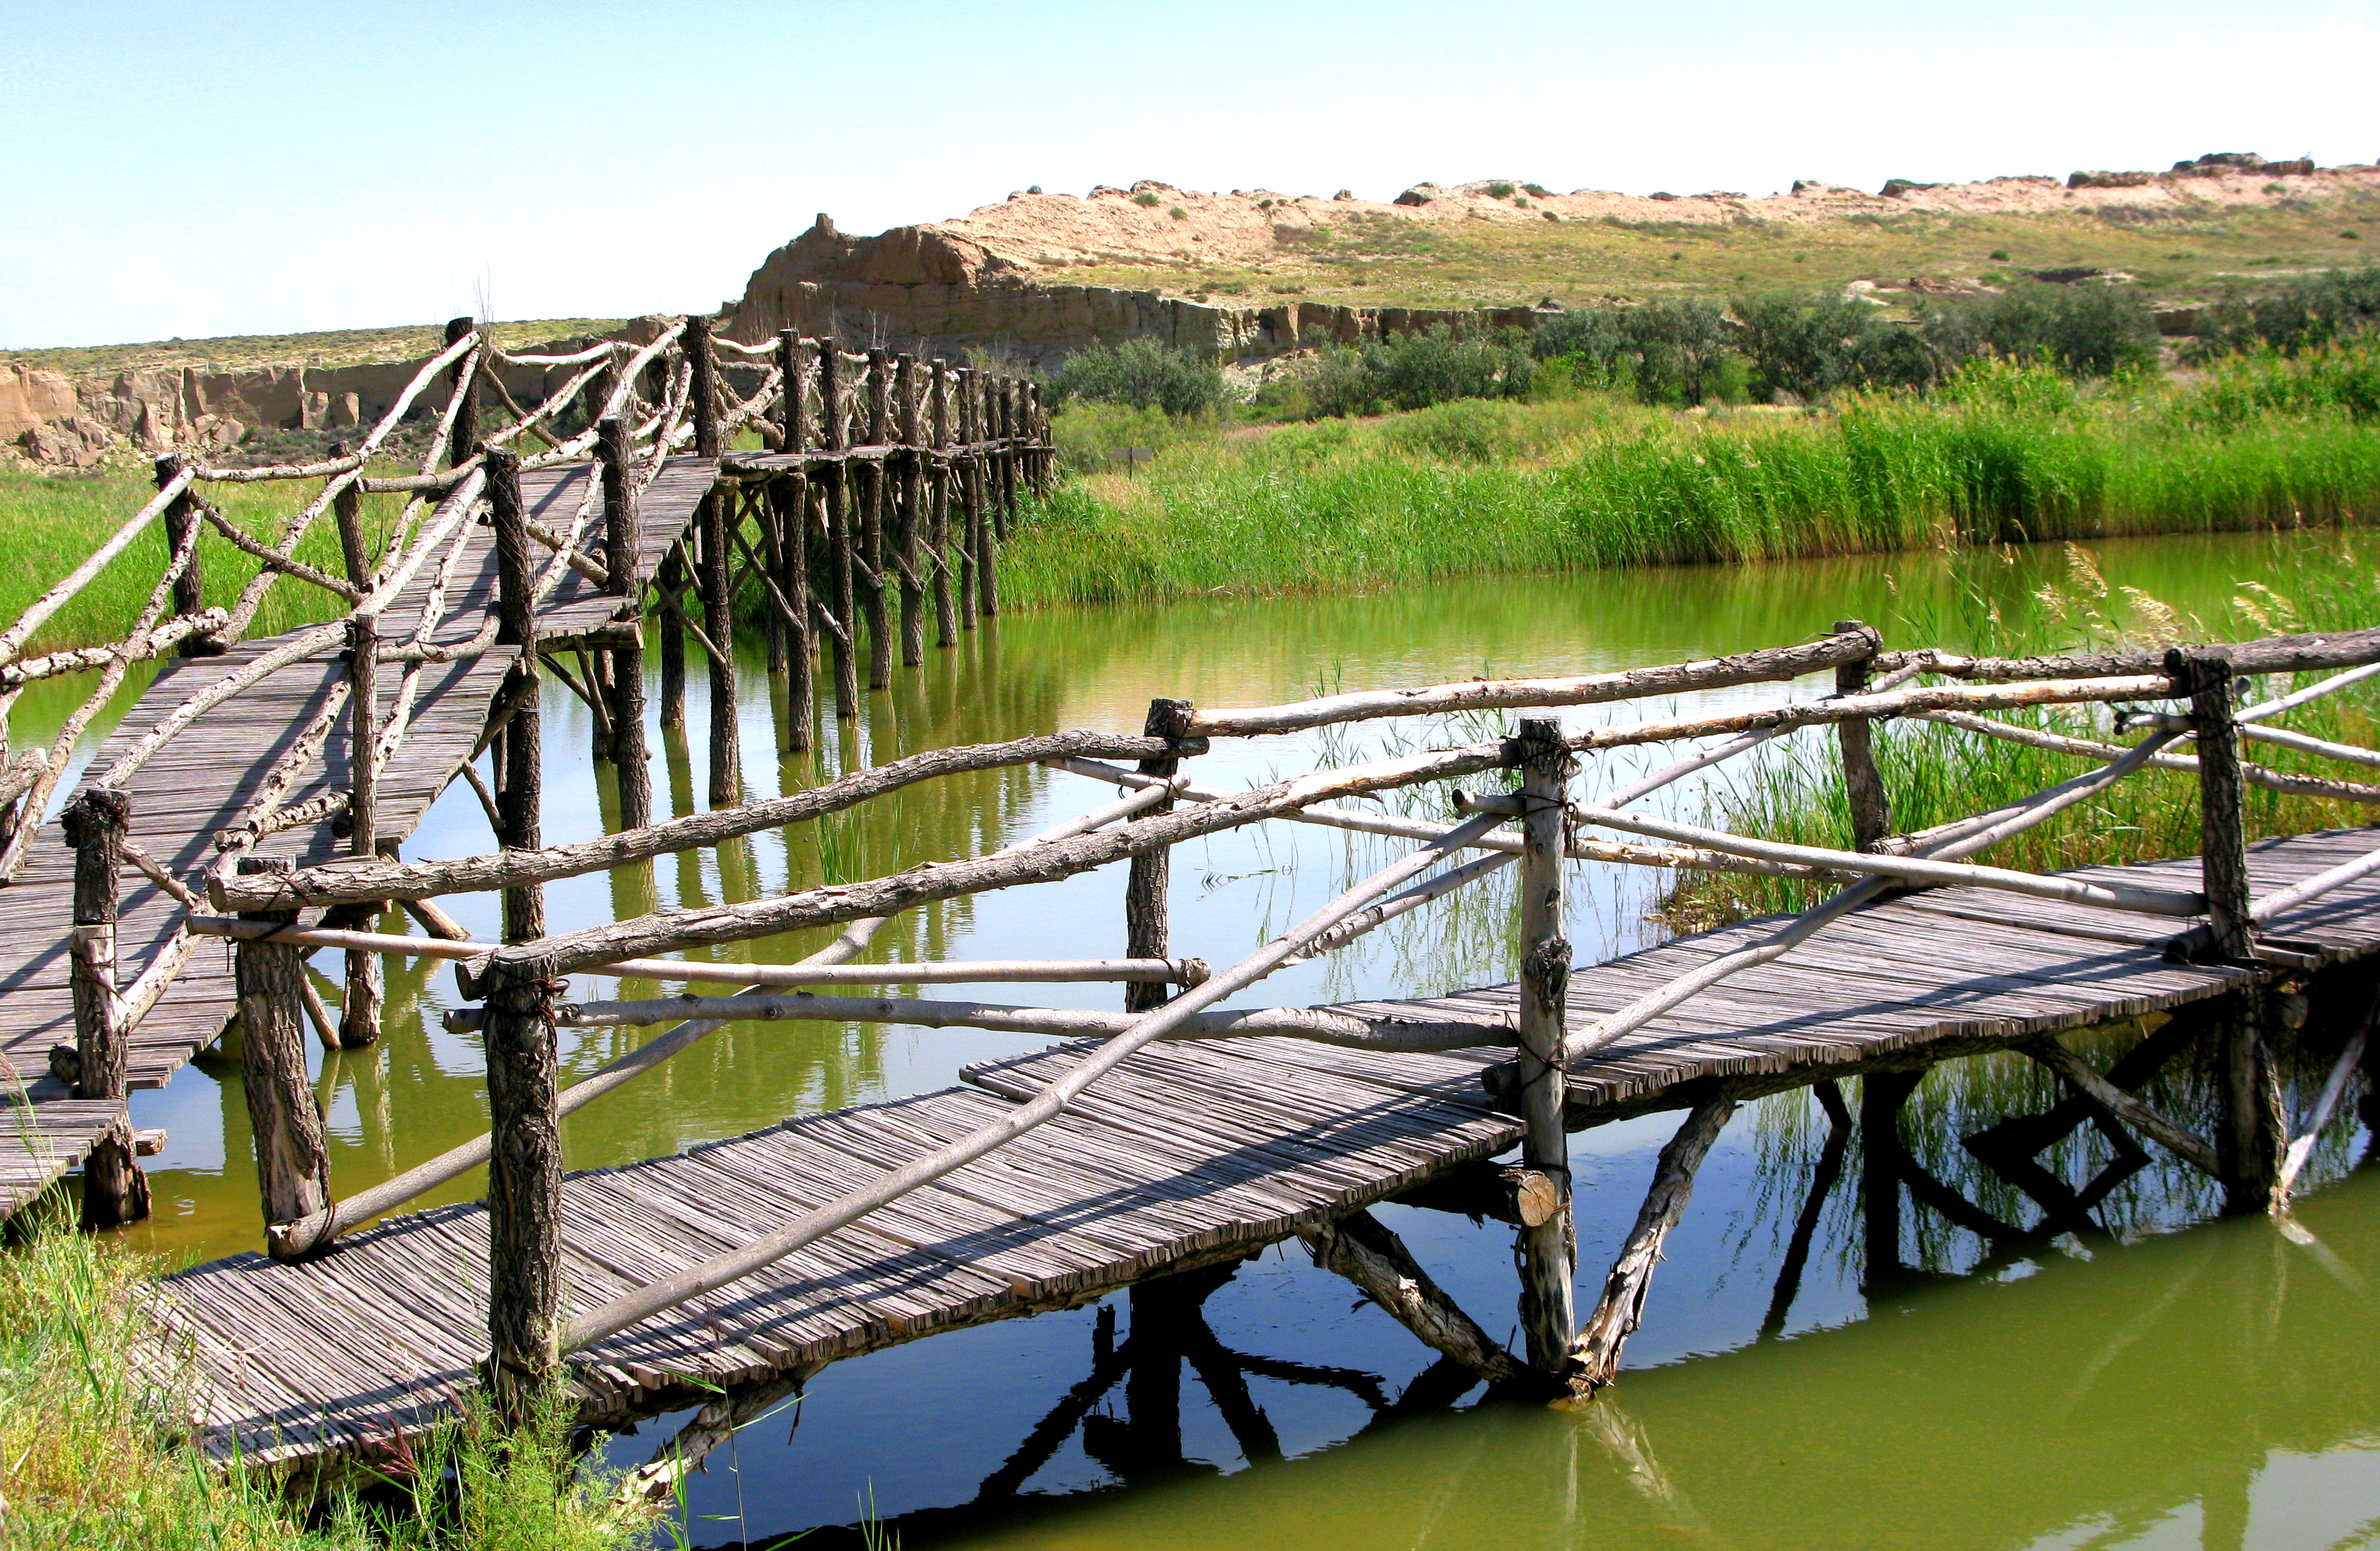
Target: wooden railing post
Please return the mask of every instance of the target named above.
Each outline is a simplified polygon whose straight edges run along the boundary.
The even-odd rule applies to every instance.
[[[973,629],[975,620],[971,553],[966,551],[959,468],[950,454],[955,433],[953,400],[953,373],[944,359],[936,357],[931,363],[931,433],[938,454],[935,480],[934,547],[936,557],[936,597],[939,645],[956,646],[960,628]],[[953,508],[962,513],[958,526],[962,538],[961,553],[957,556],[957,595],[954,601],[952,565]]]
[[[552,977],[541,963],[510,964],[499,960],[486,973],[483,1041],[491,1127],[487,1206],[490,1235],[489,1362],[483,1378],[504,1418],[516,1424],[529,1420],[537,1393],[556,1376],[559,1363],[562,1153],[558,1132],[558,1083]]]
[[[351,482],[341,487],[333,499],[333,515],[341,547],[343,565],[349,583],[360,588],[367,587],[373,568],[371,554],[362,525],[361,509],[362,491],[360,482]],[[344,441],[333,441],[328,451],[334,459],[346,454],[347,447]]]
[[[825,493],[831,606],[838,629],[831,633],[835,709],[839,719],[856,715],[858,692],[854,637],[856,632],[853,539],[849,504],[851,484],[846,467],[839,462],[823,466],[820,471]],[[830,453],[846,448],[842,402],[842,355],[839,341],[829,338],[820,341],[820,374],[821,414],[821,447]]]
[[[348,663],[351,689],[348,710],[350,783],[347,819],[350,854],[370,860],[378,856],[377,818],[380,714],[377,621],[365,615],[348,620]],[[381,1036],[383,976],[381,956],[372,952],[349,950],[345,955],[345,983],[339,1040],[345,1048],[366,1048]]]
[[[1125,894],[1126,955],[1135,958],[1163,958],[1169,955],[1168,892],[1170,881],[1170,847],[1135,855],[1130,864]],[[1144,734],[1176,741],[1185,736],[1194,708],[1192,701],[1161,697],[1151,700],[1145,721]],[[1169,986],[1138,982],[1124,987],[1125,1011],[1137,1013],[1161,1005],[1172,995]],[[1179,772],[1179,758],[1171,757],[1140,760],[1138,769],[1148,775],[1172,776]],[[1150,816],[1171,812],[1174,804],[1169,798],[1142,811]]]
[[[1523,1284],[1519,1315],[1532,1369],[1558,1376],[1570,1366],[1576,1330],[1574,1294],[1575,1247],[1565,1124],[1566,1072],[1562,1060],[1571,948],[1566,937],[1564,855],[1567,828],[1567,790],[1576,766],[1562,740],[1558,719],[1521,719],[1515,738],[1522,753],[1523,851],[1520,866],[1521,943],[1517,1039],[1520,1109],[1524,1124],[1524,1165],[1556,1183],[1561,1206],[1546,1222],[1519,1230]]]
[[[885,597],[884,513],[888,469],[881,460],[863,466],[859,531],[859,557],[865,567],[861,609],[868,632],[869,661],[868,687],[874,691],[890,686],[892,652],[891,627]],[[890,439],[889,390],[886,354],[881,348],[868,348],[864,386],[868,419],[864,433],[867,445],[882,447]]]
[[[471,365],[468,357],[450,370],[449,378],[454,393],[460,395],[461,407],[451,427],[446,458],[450,467],[462,465],[480,450],[480,385],[478,372],[474,370],[467,379],[466,369]],[[444,345],[450,347],[471,334],[478,325],[473,318],[466,316],[449,320],[444,332]]]
[[[1017,383],[1013,378],[1002,377],[996,382],[999,435],[1006,444],[999,454],[1000,484],[1000,514],[997,536],[1004,542],[1009,537],[1015,518],[1018,495],[1018,467],[1021,454],[1016,444],[1019,422]]]
[[[521,695],[521,704],[504,725],[498,746],[499,845],[506,849],[536,849],[540,843],[541,771],[541,721],[538,701],[539,674],[532,599],[535,570],[520,487],[518,456],[505,449],[490,449],[485,456],[486,486],[491,503],[497,562],[498,643],[518,648],[505,692]],[[546,935],[542,886],[531,885],[503,891],[504,934],[508,942],[525,941]]]
[[[2178,695],[2191,697],[2200,778],[2202,887],[2207,900],[2212,952],[2218,960],[2247,966],[2255,977],[2235,999],[2237,1013],[2222,1022],[2220,1067],[2223,1105],[2217,1152],[2225,1173],[2226,1210],[2236,1214],[2278,1209],[2282,1202],[2280,1180],[2287,1142],[2277,1067],[2265,1035],[2267,998],[2254,954],[2255,938],[2246,853],[2246,785],[2240,755],[2231,663],[2216,652],[2174,649],[2164,664]]]
[[[64,836],[75,851],[70,951],[71,989],[76,1028],[75,1093],[78,1097],[123,1101],[128,1092],[129,1027],[117,986],[116,943],[122,847],[132,812],[129,796],[102,786],[79,794],[60,814]],[[105,1229],[145,1218],[151,1210],[148,1181],[137,1164],[128,1121],[120,1118],[100,1137],[85,1159],[81,1222],[88,1229]]]
[[[308,1076],[302,1013],[305,950],[294,945],[242,939],[235,946],[235,973],[240,1016],[242,1070],[255,1146],[262,1217],[268,1226],[299,1220],[325,1208],[330,1201],[330,1173],[326,1139]],[[242,874],[287,872],[293,865],[288,857],[241,856],[237,868]],[[296,919],[292,912],[243,913],[242,918],[285,926]]]
[[[897,435],[903,449],[898,455],[898,518],[895,534],[899,555],[900,625],[903,665],[915,667],[922,664],[924,645],[924,537],[923,475],[921,452],[922,426],[918,398],[920,375],[915,357],[905,354],[896,357],[893,395],[898,416]]]
[[[607,417],[599,421],[596,449],[605,515],[608,589],[629,601],[623,609],[633,622],[639,617],[642,592],[641,528],[634,484],[627,427],[618,417]],[[622,829],[640,829],[650,822],[650,781],[643,722],[645,704],[642,648],[634,645],[613,649],[609,687],[611,746],[606,753],[615,768]]]
[[[1890,801],[1875,759],[1871,720],[1856,719],[1836,724],[1852,824],[1853,850],[1871,853],[1894,831]],[[1835,692],[1841,697],[1864,693],[1871,680],[1871,658],[1837,665]],[[1836,634],[1858,633],[1866,636],[1880,651],[1881,636],[1860,620],[1836,621]]]
[[[187,491],[169,503],[162,516],[167,558],[178,553],[199,524],[198,501]],[[173,588],[172,609],[176,616],[194,615],[203,608],[203,554],[195,547]],[[154,475],[157,487],[161,490],[181,474],[186,462],[178,454],[169,453],[155,459]],[[193,634],[181,640],[176,653],[184,657],[218,654],[223,648],[202,634]]]
[[[766,494],[773,508],[780,547],[778,579],[791,615],[786,621],[788,722],[785,752],[804,752],[811,746],[815,700],[811,621],[813,612],[808,550],[808,481],[803,475],[795,474],[771,482]]]
[[[713,809],[731,806],[740,800],[741,786],[731,577],[730,497],[715,481],[698,503],[694,525],[699,539],[699,588],[705,610],[703,630],[716,649],[709,654],[709,803]],[[718,377],[710,318],[689,316],[684,339],[691,373],[690,384],[697,454],[715,460],[722,452],[718,406]]]

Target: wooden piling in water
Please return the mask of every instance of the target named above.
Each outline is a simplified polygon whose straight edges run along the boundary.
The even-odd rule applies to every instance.
[[[1170,848],[1162,848],[1135,856],[1130,863],[1125,893],[1126,957],[1164,959],[1169,951],[1168,896],[1170,881]],[[1195,706],[1188,699],[1153,698],[1145,719],[1144,734],[1177,741],[1184,736]],[[1164,1003],[1172,990],[1164,985],[1135,983],[1123,988],[1126,1012],[1143,1012]],[[1169,777],[1178,773],[1180,758],[1172,756],[1140,760],[1137,768],[1142,774]],[[1142,811],[1149,816],[1172,812],[1173,802],[1169,797]]]
[[[663,604],[656,618],[661,634],[659,684],[661,705],[659,719],[663,728],[682,728],[685,715],[686,635],[679,612],[689,584],[684,555],[684,539],[667,549],[658,571],[656,585]]]
[[[859,537],[859,559],[863,567],[861,604],[868,639],[868,690],[880,690],[890,687],[892,644],[885,595],[885,518],[887,471],[882,461],[871,461],[862,465]],[[866,445],[883,446],[889,439],[889,391],[886,351],[872,347],[868,352],[864,384],[867,409]]]
[[[1521,719],[1515,738],[1524,751],[1522,780],[1521,940],[1518,1025],[1520,1108],[1524,1125],[1524,1165],[1555,1181],[1562,1206],[1543,1223],[1518,1230],[1523,1285],[1519,1314],[1531,1368],[1548,1375],[1560,1375],[1571,1366],[1576,1330],[1573,1286],[1575,1249],[1564,1111],[1566,1079],[1562,1058],[1571,948],[1565,935],[1565,849],[1568,783],[1575,769],[1556,719]]]
[[[2217,653],[2175,648],[2165,660],[2177,694],[2190,697],[2196,734],[2202,823],[2202,887],[2206,898],[2213,954],[2219,960],[2256,966],[2246,843],[2245,783],[2240,753],[2231,661]],[[2225,1175],[2226,1212],[2237,1214],[2278,1210],[2284,1202],[2280,1183],[2287,1137],[2277,1065],[2266,1038],[2267,998],[2260,981],[2237,993],[2235,1015],[2225,1020],[2220,1032],[2219,1082],[2222,1108],[2216,1154]]]
[[[1606,1279],[1601,1297],[1577,1339],[1575,1368],[1569,1381],[1573,1389],[1589,1392],[1610,1383],[1617,1376],[1625,1341],[1640,1325],[1651,1280],[1668,1234],[1675,1227],[1690,1199],[1696,1172],[1738,1105],[1734,1095],[1725,1090],[1695,1106],[1658,1157],[1652,1182],[1632,1230]]]
[[[627,426],[614,416],[599,422],[596,452],[605,513],[607,589],[622,598],[630,620],[638,622],[642,596],[641,525],[637,504]],[[644,728],[644,654],[640,646],[627,646],[610,651],[611,673],[605,690],[609,703],[610,747],[604,752],[615,768],[622,829],[640,829],[651,821],[650,773]]]
[[[295,945],[249,939],[235,945],[235,973],[241,1026],[241,1066],[255,1146],[262,1218],[267,1227],[295,1221],[324,1209],[330,1201],[330,1171],[325,1134],[308,1077],[302,1014],[305,950]],[[241,856],[237,868],[242,874],[285,873],[293,866],[289,858]],[[290,912],[243,913],[242,918],[285,925],[296,919]]]
[[[903,353],[895,361],[894,394],[898,418],[897,434],[904,449],[897,456],[898,518],[895,527],[899,563],[901,653],[903,665],[914,668],[922,664],[924,645],[924,509],[921,445],[922,428],[918,404],[919,378],[916,357]]]
[[[696,524],[700,544],[700,588],[704,609],[703,633],[709,637],[709,803],[714,808],[732,806],[741,799],[741,784],[734,638],[731,527],[738,518],[730,507],[731,493],[714,482],[697,507]],[[715,461],[723,451],[719,416],[717,367],[710,318],[689,317],[685,345],[691,368],[691,392],[697,454]]]
[[[558,1133],[558,1083],[552,977],[545,964],[492,964],[483,986],[487,1013],[483,1034],[491,1123],[487,1208],[490,1240],[489,1359],[482,1376],[502,1414],[516,1424],[528,1419],[536,1394],[557,1375],[559,1363],[562,1151]]]
[[[808,540],[808,480],[799,474],[770,482],[767,492],[780,539],[777,580],[793,616],[786,623],[788,723],[785,752],[803,752],[811,746],[815,700],[811,618],[815,609],[809,594],[809,568],[806,552]]]
[[[1894,832],[1890,801],[1875,757],[1871,721],[1854,718],[1836,724],[1852,822],[1853,850],[1873,852]],[[1840,697],[1865,693],[1872,678],[1873,655],[1836,666],[1836,693]],[[1858,620],[1835,622],[1836,635],[1857,633],[1869,636],[1880,650],[1881,636]]]
[[[855,635],[859,627],[855,617],[856,592],[854,573],[854,544],[849,507],[850,488],[846,466],[836,462],[819,470],[825,495],[830,608],[835,622],[831,636],[836,715],[846,720],[857,714],[858,688]],[[831,338],[820,341],[820,362],[822,448],[836,452],[846,446],[841,389],[842,360],[839,344]]]
[[[77,1097],[122,1101],[128,1093],[129,1020],[116,983],[120,873],[131,811],[129,796],[114,789],[95,787],[78,794],[60,815],[65,839],[75,848],[70,956],[71,992],[75,1019],[75,1090]],[[81,1219],[85,1229],[107,1229],[145,1218],[151,1210],[148,1181],[138,1166],[128,1122],[120,1119],[100,1136],[85,1159]]]
[[[534,850],[540,844],[541,769],[541,723],[538,703],[538,662],[533,610],[534,569],[518,479],[519,459],[504,449],[490,449],[485,463],[497,555],[498,644],[519,648],[506,688],[522,699],[504,728],[498,759],[499,844],[509,850]],[[546,935],[542,886],[534,884],[504,891],[504,934],[507,942],[526,941]]]

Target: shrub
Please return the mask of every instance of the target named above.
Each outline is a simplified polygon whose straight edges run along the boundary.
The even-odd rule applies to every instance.
[[[1356,348],[1325,350],[1310,381],[1309,393],[1317,413],[1327,416],[1368,414],[1382,406],[1410,411],[1459,399],[1519,398],[1527,396],[1536,368],[1523,333],[1511,329],[1492,337],[1464,336],[1441,324]]]
[[[1921,311],[1922,326],[1937,357],[1951,363],[1991,352],[2018,360],[2046,357],[2070,373],[2107,377],[2126,367],[2151,365],[2157,359],[2157,330],[2143,298],[2131,287],[2119,285],[2059,285],[2034,283],[1982,301],[1927,304]]]
[[[1937,358],[1917,330],[1888,321],[1873,306],[1823,294],[1809,298],[1779,294],[1739,299],[1734,303],[1755,396],[1766,399],[1786,394],[1812,401],[1844,388],[1926,387],[1938,377]]]
[[[1484,191],[1492,198],[1500,200],[1510,200],[1517,190],[1515,185],[1510,182],[1497,181],[1487,185]]]
[[[1171,414],[1186,415],[1214,408],[1223,397],[1223,379],[1215,365],[1187,351],[1172,349],[1147,336],[1131,339],[1117,346],[1094,345],[1072,355],[1048,381],[1046,386],[1053,403],[1075,401],[1128,406],[1135,409],[1160,408]]]
[[[2180,418],[2193,424],[2232,428],[2266,413],[2292,416],[2340,415],[2360,424],[2380,420],[2380,333],[2308,348],[2290,357],[2269,346],[2254,354],[2219,358],[2211,364],[2209,380],[2182,404]]]
[[[1486,463],[1514,454],[1519,449],[1511,413],[1506,406],[1472,398],[1439,404],[1388,421],[1382,430],[1389,444],[1403,452],[1457,462]]]
[[[2253,298],[2237,291],[2209,309],[2200,322],[2199,353],[2206,357],[2268,345],[2289,354],[2368,333],[2380,326],[2380,264],[2359,269],[2297,277],[2277,290]]]
[[[1161,201],[1154,192],[1145,190],[1133,196],[1134,202],[1147,208],[1154,208]]]

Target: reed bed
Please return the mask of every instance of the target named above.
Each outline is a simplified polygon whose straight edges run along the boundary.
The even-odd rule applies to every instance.
[[[1002,560],[1003,596],[1019,605],[1360,588],[1496,571],[1566,571],[2352,522],[2380,508],[2380,436],[2337,394],[2245,394],[2227,372],[2192,388],[2138,376],[2082,388],[2048,369],[1985,362],[1930,396],[1855,397],[1828,412],[1741,408],[1694,416],[1648,409],[1584,392],[1531,405],[1464,401],[1381,419],[1180,437],[1127,472],[1085,472],[1031,508]],[[1111,469],[1075,436],[1071,464]]]

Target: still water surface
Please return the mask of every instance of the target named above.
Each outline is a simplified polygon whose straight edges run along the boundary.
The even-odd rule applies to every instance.
[[[1864,1264],[1856,1151],[1828,1166],[1815,1107],[1796,1094],[1746,1108],[1714,1153],[1659,1277],[1622,1384],[1577,1412],[1488,1402],[1446,1385],[1405,1332],[1293,1253],[1268,1252],[1203,1303],[1135,1332],[1131,1301],[941,1337],[829,1368],[800,1403],[748,1429],[693,1483],[685,1535],[696,1546],[753,1543],[876,1512],[911,1546],[1864,1546],[2334,1548],[2380,1545],[2380,1180],[2360,1130],[2325,1145],[2296,1242],[2265,1222],[2207,1224],[2191,1181],[2153,1167],[2109,1199],[2107,1233],[1988,1256],[1980,1240],[1910,1208],[1900,1269]],[[782,758],[783,694],[748,663],[738,715],[748,783],[761,796],[921,748],[1076,725],[1135,730],[1151,696],[1254,705],[1348,687],[1634,666],[1801,639],[1851,615],[1960,646],[1994,602],[2012,617],[2060,558],[1891,557],[1440,585],[1372,596],[1204,602],[1012,615],[872,697],[856,728],[822,722],[820,755]],[[1039,1043],[996,1034],[774,1024],[734,1026],[564,1124],[572,1167],[611,1165],[818,1110],[949,1084],[962,1064]],[[943,782],[808,829],[550,888],[554,927],[868,875],[1017,840],[1113,794],[1083,779],[1035,769]],[[358,1189],[484,1128],[479,1048],[436,1023],[456,999],[449,974],[397,969],[383,1046],[328,1058],[318,1073],[340,1189]],[[1174,863],[1174,951],[1229,963],[1387,857],[1386,843],[1291,824],[1185,846]],[[261,1227],[237,1063],[212,1055],[133,1104],[136,1124],[168,1128],[146,1242],[193,1258],[254,1247]],[[1239,999],[1243,1006],[1436,992],[1511,976],[1508,894],[1417,914]],[[880,935],[878,959],[1078,956],[1121,951],[1122,870],[917,913]],[[2106,544],[2096,551],[2109,580],[2214,619],[2240,580],[2276,575],[2294,541],[2220,537]],[[1578,1136],[1581,1303],[1591,1301],[1676,1117],[1658,1116]],[[1390,1207],[1382,1213],[1463,1304],[1500,1335],[1512,1320],[1509,1230]],[[613,801],[580,706],[557,685],[545,701],[549,842],[598,833]],[[1950,1182],[1989,1193],[1937,1117],[2024,1101],[2039,1083],[2008,1062],[1941,1069],[1911,1110],[1912,1143]],[[1650,941],[1651,878],[1579,867],[1570,935],[1586,960]],[[1392,729],[1222,746],[1197,773],[1229,786],[1390,745]],[[707,712],[698,671],[684,733],[655,734],[657,805],[696,808]],[[407,843],[407,856],[461,856],[492,844],[474,799],[456,786]],[[637,1031],[563,1030],[565,1080],[638,1043]],[[730,951],[782,962],[815,950],[822,932]],[[1048,1003],[1111,1006],[1116,987],[1049,987]],[[676,1424],[663,1418],[610,1448],[640,1461]],[[495,935],[494,901],[460,900],[454,912],[479,935]],[[1681,703],[1758,704],[1781,691],[1753,685]],[[1590,794],[1660,755],[1590,770]],[[931,993],[1037,1000],[1014,985]],[[582,976],[575,999],[609,995],[615,983]],[[1572,722],[1641,713],[1587,707]],[[1842,1180],[1809,1207],[1822,1171]]]

